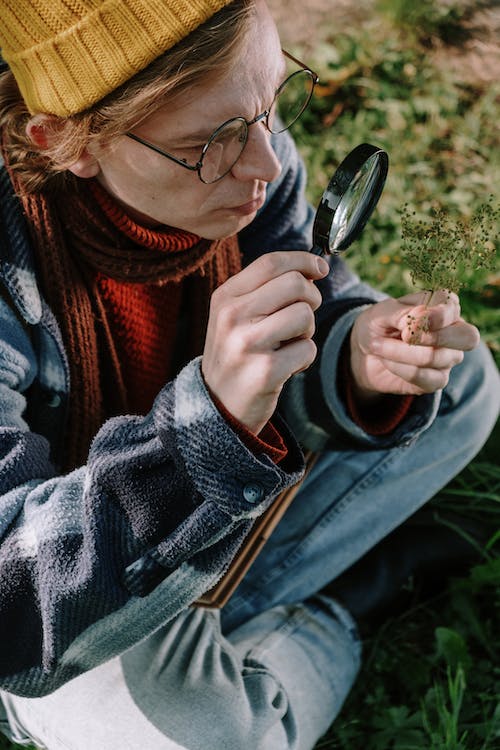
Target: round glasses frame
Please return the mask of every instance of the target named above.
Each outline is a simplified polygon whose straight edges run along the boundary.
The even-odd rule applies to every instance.
[[[231,118],[216,128],[202,148],[198,162],[193,165],[187,163],[185,159],[179,158],[135,134],[129,131],[125,133],[126,136],[165,157],[188,170],[197,172],[202,184],[212,184],[220,180],[230,172],[240,157],[246,145],[248,138],[248,131],[250,126],[259,122],[264,121],[269,132],[277,134],[285,131],[295,123],[309,105],[315,86],[319,80],[319,76],[307,66],[285,50],[282,50],[283,55],[301,67],[296,71],[287,77],[276,90],[274,99],[271,107],[249,121],[242,117]],[[241,123],[243,127],[240,135],[241,149],[238,155],[222,174],[213,179],[204,179],[202,171],[205,156],[210,147],[218,137],[223,130],[233,123]],[[285,127],[275,130],[270,126],[269,117],[279,95],[292,80],[305,72],[311,81],[311,88],[301,108],[295,116]]]

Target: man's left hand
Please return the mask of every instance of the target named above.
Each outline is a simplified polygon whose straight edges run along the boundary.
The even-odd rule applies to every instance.
[[[444,291],[433,294],[432,306],[425,307],[425,293],[412,294],[396,299],[388,299],[375,304],[359,315],[351,333],[351,366],[357,398],[369,400],[382,393],[417,395],[434,392],[447,386],[451,369],[462,361],[465,351],[475,348],[480,340],[478,329],[461,318],[459,300],[456,294]]]

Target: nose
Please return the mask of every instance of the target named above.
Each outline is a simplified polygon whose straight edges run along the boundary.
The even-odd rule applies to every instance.
[[[281,172],[281,165],[272,147],[271,140],[271,135],[264,122],[256,122],[250,126],[248,133],[248,139],[242,154],[231,170],[232,175],[237,179],[245,181],[252,180],[260,180],[266,182],[271,182],[277,179]]]

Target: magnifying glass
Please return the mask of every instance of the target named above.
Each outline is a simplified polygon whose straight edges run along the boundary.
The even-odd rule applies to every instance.
[[[313,247],[310,251],[318,255],[335,255],[347,249],[360,234],[377,204],[386,180],[388,169],[388,154],[383,150],[370,144],[365,143],[358,146],[344,159],[335,172],[324,192],[316,213],[313,229]]]

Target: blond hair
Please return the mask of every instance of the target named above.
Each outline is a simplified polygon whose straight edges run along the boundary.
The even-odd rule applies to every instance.
[[[7,71],[0,76],[0,127],[10,167],[16,172],[24,191],[29,194],[45,187],[57,188],[74,177],[67,170],[75,162],[90,143],[105,145],[132,129],[168,101],[175,104],[176,97],[185,92],[189,86],[196,86],[208,78],[221,76],[229,71],[243,43],[254,4],[253,0],[235,0],[140,72],[88,109],[64,118],[52,116],[47,123],[48,128],[52,123],[58,138],[49,138],[47,146],[39,147],[33,144],[25,130],[32,116],[27,109],[12,72]]]

